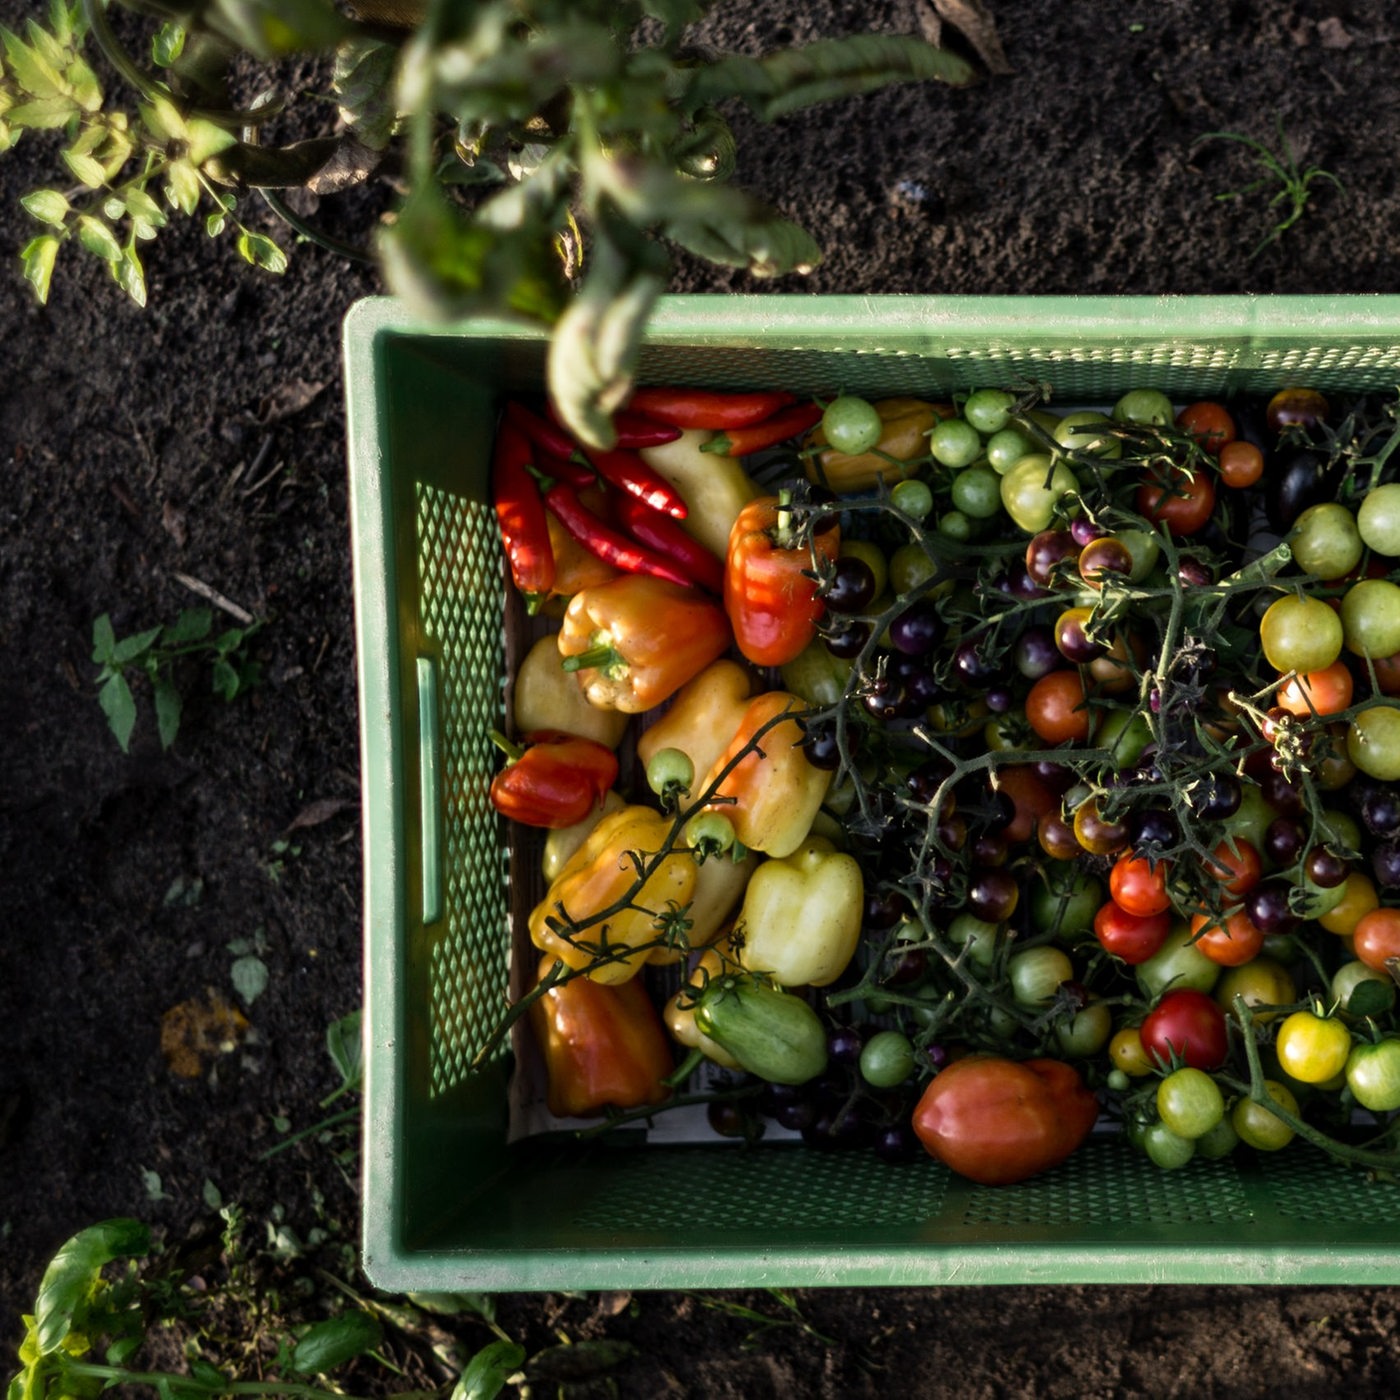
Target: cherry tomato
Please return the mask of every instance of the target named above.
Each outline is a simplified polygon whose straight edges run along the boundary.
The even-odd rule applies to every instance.
[[[1294,1136],[1294,1130],[1268,1107],[1244,1096],[1235,1103],[1231,1113],[1231,1122],[1241,1141],[1259,1151],[1277,1151],[1288,1145]],[[1283,1110],[1296,1116],[1298,1109],[1297,1100],[1289,1089],[1277,1081],[1265,1079],[1264,1086],[1267,1096]]]
[[[1268,956],[1261,954],[1245,964],[1227,969],[1216,984],[1213,997],[1224,1012],[1233,1015],[1235,997],[1241,997],[1259,1024],[1267,1024],[1277,1019],[1278,1012],[1257,1010],[1267,1006],[1287,1006],[1297,1000],[1297,990],[1291,974],[1283,964]]]
[[[1389,1038],[1373,1044],[1358,1044],[1353,1047],[1345,1068],[1346,1082],[1357,1102],[1372,1112],[1390,1112],[1400,1107],[1400,1040]]]
[[[1220,448],[1218,459],[1222,481],[1227,486],[1237,490],[1253,486],[1261,479],[1264,467],[1263,454],[1257,446],[1247,441],[1236,440],[1225,444]]]
[[[1110,875],[1110,892],[1114,901],[1128,913],[1143,918],[1164,913],[1171,908],[1171,898],[1167,891],[1168,863],[1162,860],[1152,861],[1146,858],[1124,854],[1117,859]]]
[[[1076,839],[1084,850],[1094,855],[1112,855],[1124,850],[1128,846],[1130,838],[1128,826],[1123,822],[1106,820],[1102,815],[1096,798],[1088,798],[1074,812],[1073,829]]]
[[[1115,1067],[1130,1077],[1139,1078],[1153,1073],[1156,1067],[1148,1057],[1142,1043],[1140,1031],[1135,1027],[1124,1027],[1114,1033],[1109,1043],[1109,1055]]]
[[[1350,707],[1354,688],[1352,675],[1345,663],[1339,660],[1321,670],[1292,677],[1279,688],[1275,700],[1278,706],[1294,716],[1307,718],[1315,714],[1325,716],[1338,713]]]
[[[1213,1079],[1202,1070],[1184,1066],[1165,1076],[1158,1085],[1156,1103],[1159,1117],[1169,1130],[1182,1138],[1194,1140],[1203,1136],[1223,1120],[1225,1108],[1223,1094]]]
[[[1388,960],[1400,958],[1400,909],[1382,907],[1372,910],[1361,917],[1355,926],[1352,935],[1354,952],[1357,959],[1377,971],[1386,972]]]
[[[1068,465],[1061,460],[1052,461],[1047,454],[1034,454],[1020,460],[1001,477],[1000,492],[1003,506],[1012,519],[1025,533],[1033,535],[1049,526],[1057,508],[1064,508],[1077,496],[1079,485],[1078,480]]]
[[[1329,409],[1328,402],[1320,392],[1309,388],[1287,387],[1274,394],[1265,408],[1265,423],[1269,432],[1276,437],[1288,426],[1310,427],[1327,420]]]
[[[1058,799],[1036,776],[1028,765],[1008,765],[997,770],[998,784],[1001,790],[1009,795],[1015,805],[1015,814],[1002,833],[1007,842],[1013,844],[1029,840],[1038,823],[1058,808]]]
[[[879,442],[884,427],[878,411],[870,402],[860,397],[843,395],[831,401],[823,412],[821,428],[827,442],[835,451],[849,455],[857,455],[867,452]]]
[[[1289,594],[1272,603],[1260,621],[1260,635],[1266,661],[1278,671],[1317,672],[1331,666],[1340,656],[1344,637],[1342,619],[1322,599]]]
[[[1041,945],[1013,955],[1007,962],[1007,972],[1015,1001],[1026,1006],[1042,1005],[1052,999],[1061,985],[1073,978],[1074,970],[1069,957],[1060,949],[1051,945]]]
[[[1091,712],[1087,706],[1084,685],[1077,670],[1061,669],[1043,676],[1032,684],[1025,701],[1026,718],[1034,732],[1048,744],[1082,742],[1088,738],[1091,730]]]
[[[1357,567],[1363,552],[1363,547],[1353,514],[1346,506],[1332,502],[1323,502],[1309,507],[1300,514],[1287,538],[1295,559],[1301,569],[1327,581],[1343,578]]]
[[[1136,966],[1155,956],[1165,942],[1172,925],[1171,915],[1164,913],[1143,917],[1132,915],[1111,900],[1101,906],[1094,920],[1095,937],[1106,951],[1130,966]]]
[[[1147,1125],[1142,1135],[1142,1147],[1153,1164],[1164,1170],[1175,1170],[1183,1167],[1195,1156],[1195,1142],[1174,1132],[1161,1120]]]
[[[1343,884],[1343,898],[1329,911],[1318,917],[1317,922],[1327,931],[1343,937],[1351,935],[1362,916],[1379,907],[1379,899],[1373,882],[1361,871],[1350,872]]]
[[[1211,453],[1218,453],[1223,446],[1235,440],[1237,433],[1236,425],[1231,415],[1221,404],[1211,401],[1198,401],[1182,409],[1177,415],[1176,426],[1196,439],[1199,444]]]
[[[1400,586],[1382,578],[1364,579],[1352,586],[1342,598],[1340,614],[1346,648],[1358,656],[1374,658],[1387,657],[1400,650]]]
[[[1362,501],[1357,513],[1357,528],[1366,547],[1379,554],[1395,557],[1400,554],[1400,482],[1392,482],[1373,488]]]
[[[1224,1063],[1228,1049],[1225,1018],[1216,1003],[1206,993],[1190,989],[1167,992],[1144,1020],[1141,1033],[1145,1051],[1165,1067],[1176,1061],[1203,1070],[1215,1069]]]
[[[1400,710],[1389,705],[1375,704],[1359,711],[1354,717],[1348,729],[1346,742],[1348,756],[1359,770],[1371,777],[1387,782],[1400,781]]]
[[[1243,910],[1236,910],[1220,919],[1201,913],[1192,916],[1191,929],[1197,948],[1210,960],[1222,966],[1233,967],[1249,962],[1259,954],[1264,944],[1264,934]]]
[[[1164,523],[1173,536],[1190,536],[1200,531],[1209,522],[1215,506],[1215,489],[1208,476],[1200,471],[1189,477],[1184,472],[1174,471],[1166,483],[1156,479],[1147,480],[1138,488],[1135,505],[1139,514],[1155,522]]]
[[[1204,873],[1217,882],[1231,902],[1239,899],[1257,884],[1262,877],[1262,862],[1258,850],[1248,841],[1238,838],[1231,841],[1228,837],[1215,847],[1208,862],[1203,865]]]
[[[1320,1016],[1309,1010],[1299,1010],[1286,1017],[1277,1030],[1275,1046],[1281,1068],[1293,1079],[1309,1084],[1322,1084],[1342,1073],[1346,1066],[1352,1047],[1351,1034],[1345,1024],[1337,1019]]]

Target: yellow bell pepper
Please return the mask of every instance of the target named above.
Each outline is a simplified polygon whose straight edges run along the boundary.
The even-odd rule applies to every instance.
[[[555,880],[566,864],[604,817],[619,811],[628,805],[618,792],[614,790],[608,792],[601,806],[596,808],[580,822],[570,827],[547,830],[541,864],[544,878],[547,884]]]
[[[704,780],[699,792],[709,792],[725,769],[743,750],[748,749],[714,791],[715,797],[733,799],[711,805],[731,821],[738,841],[747,847],[779,858],[793,853],[807,836],[834,774],[809,764],[802,746],[803,732],[795,718],[781,720],[754,739],[764,725],[790,711],[795,714],[808,708],[802,700],[789,692],[774,690],[754,698],[746,708],[738,728]]]
[[[837,851],[825,837],[810,837],[786,858],[766,860],[752,876],[730,942],[744,968],[767,975],[782,986],[826,986],[836,980],[850,963],[860,938],[864,901],[863,876],[855,858]]]
[[[680,493],[688,508],[688,516],[680,522],[682,528],[721,560],[726,557],[730,530],[743,507],[761,493],[761,488],[747,476],[740,460],[701,451],[702,445],[717,435],[709,430],[685,430],[679,438],[660,446],[641,449],[639,454],[644,462],[662,476]]]
[[[636,747],[642,766],[649,764],[654,754],[664,748],[677,748],[691,760],[697,780],[708,774],[738,728],[751,696],[752,687],[748,672],[734,661],[722,659],[714,662],[679,690],[665,713],[639,736]],[[691,791],[690,802],[697,800],[705,790],[697,785]]]
[[[699,949],[714,942],[730,919],[743,896],[749,880],[759,864],[759,856],[749,851],[736,862],[729,851],[711,856],[697,867],[696,881],[687,916],[692,921],[686,939],[690,949]],[[651,965],[667,965],[680,961],[687,949],[679,947],[658,947],[649,954],[647,960]]]
[[[569,859],[529,918],[530,935],[534,945],[602,984],[622,983],[635,976],[664,930],[665,915],[691,901],[697,879],[697,863],[683,846],[655,862],[671,831],[672,820],[647,806],[631,805],[603,818]],[[646,866],[656,866],[638,889],[639,872],[630,854],[635,853]],[[630,904],[603,918],[598,917],[630,895]]]
[[[829,447],[820,426],[812,430],[803,444],[815,454],[806,459],[805,472],[809,479],[840,494],[865,492],[881,481],[892,484],[913,475],[917,468],[914,464],[929,456],[928,436],[941,418],[953,416],[952,406],[932,404],[915,398],[899,397],[874,401],[873,405],[882,421],[882,434],[874,450],[858,454],[843,454]]]
[[[629,716],[619,711],[602,709],[590,703],[581,690],[575,675],[564,670],[557,642],[550,634],[536,641],[518,668],[511,691],[511,704],[516,734],[525,735],[540,731],[561,732],[596,741],[611,749],[617,749],[627,725]]]

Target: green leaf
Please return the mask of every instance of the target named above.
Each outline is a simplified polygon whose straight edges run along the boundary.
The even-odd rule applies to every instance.
[[[363,1310],[352,1310],[338,1316],[312,1325],[299,1339],[291,1357],[292,1368],[303,1375],[321,1374],[377,1347],[382,1341],[382,1326],[375,1317]]]
[[[517,1343],[504,1340],[497,1340],[485,1346],[473,1356],[463,1371],[451,1394],[450,1400],[493,1400],[505,1386],[510,1376],[520,1370],[526,1359],[525,1349]]]
[[[168,646],[180,646],[190,643],[201,641],[207,638],[212,627],[213,614],[210,608],[190,608],[182,611],[175,622],[166,626],[163,633],[162,642]]]
[[[168,750],[172,745],[177,735],[182,713],[182,699],[174,684],[165,676],[161,676],[152,684],[159,737],[163,749]]]
[[[613,1338],[596,1338],[548,1347],[532,1356],[526,1365],[526,1374],[531,1382],[546,1381],[560,1383],[586,1381],[606,1373],[636,1354],[636,1346],[624,1340]]]
[[[356,1087],[362,1082],[363,1073],[362,1010],[356,1010],[329,1025],[326,1034],[327,1049],[341,1076],[343,1087]]]
[[[69,58],[67,46],[44,29],[35,19],[31,18],[26,21],[25,32],[30,45],[36,54],[55,71],[61,71]]]
[[[66,97],[52,97],[35,100],[14,106],[6,114],[7,123],[17,129],[53,129],[65,126],[77,114],[78,108],[72,100]]]
[[[238,138],[234,133],[213,122],[198,118],[191,118],[188,123],[188,158],[199,167],[212,157],[238,143]]]
[[[111,1219],[86,1228],[68,1240],[53,1257],[42,1278],[35,1308],[37,1340],[41,1355],[48,1355],[58,1348],[71,1330],[76,1312],[85,1302],[102,1268],[114,1259],[144,1255],[150,1250],[150,1234],[146,1226],[134,1219]]]
[[[262,959],[252,954],[235,959],[229,972],[234,988],[247,1005],[251,1006],[266,989],[269,981],[269,971]]]
[[[105,665],[113,659],[116,643],[114,630],[109,614],[104,613],[94,620],[92,631],[93,647],[92,659],[94,663]]]
[[[144,308],[147,302],[147,290],[143,266],[133,247],[128,246],[123,250],[119,261],[113,265],[114,274],[119,285],[137,305]]]
[[[693,109],[738,97],[763,119],[771,119],[823,101],[858,95],[901,81],[937,80],[959,87],[973,82],[976,71],[963,58],[910,36],[867,34],[814,42],[759,58],[732,54],[693,72],[685,104]]]
[[[1395,985],[1377,980],[1365,980],[1358,983],[1349,996],[1345,1009],[1352,1016],[1363,1017],[1384,1015],[1396,1001]]]
[[[349,22],[339,14],[329,0],[214,0],[204,11],[203,19],[210,27],[262,59],[274,59],[298,52],[329,49],[352,30]]]
[[[238,251],[248,262],[275,274],[284,274],[288,264],[286,255],[276,242],[265,235],[244,229],[240,232],[237,242]]]
[[[125,676],[118,672],[109,677],[98,692],[99,702],[107,718],[109,727],[123,751],[128,753],[130,740],[136,717],[135,702]]]
[[[122,248],[111,228],[103,221],[91,215],[80,215],[77,224],[78,239],[84,248],[107,261],[114,262],[122,258]]]
[[[127,637],[116,644],[111,659],[115,665],[124,666],[135,660],[149,650],[163,629],[159,626]]]
[[[90,65],[80,56],[74,56],[65,71],[65,78],[78,105],[87,113],[95,113],[101,109],[103,101],[103,93],[100,82]]]
[[[219,236],[223,231],[226,225],[226,215],[222,212],[206,215],[206,230],[209,237],[214,238]]]
[[[496,1322],[497,1309],[494,1297],[490,1294],[469,1292],[456,1293],[414,1292],[407,1295],[410,1301],[423,1310],[443,1316],[457,1316],[467,1313],[480,1316],[488,1322]]]
[[[74,20],[81,7],[80,3],[70,6],[67,0],[50,0],[49,9],[49,24],[54,35],[63,45],[68,46],[74,37]]]
[[[70,208],[68,200],[61,192],[51,189],[40,189],[23,196],[20,201],[25,210],[41,222],[57,227],[62,227]]]
[[[338,99],[340,117],[363,144],[377,151],[387,146],[398,124],[398,111],[393,92],[394,67],[398,56],[398,46],[364,35],[355,35],[337,47],[333,76],[333,89]]]
[[[128,211],[134,219],[138,219],[156,228],[164,226],[167,222],[167,216],[161,206],[151,195],[141,188],[132,186],[125,191],[125,200]]]
[[[192,215],[199,204],[201,189],[198,175],[192,164],[184,159],[170,162],[166,169],[166,196],[171,205],[178,208],[187,215]]]
[[[226,701],[230,701],[236,697],[240,688],[240,679],[237,670],[226,660],[220,658],[213,663],[213,691]]]
[[[188,131],[184,118],[172,101],[162,95],[156,95],[148,102],[139,105],[138,110],[142,122],[156,139],[166,144],[187,139]]]
[[[93,189],[100,188],[106,181],[106,174],[102,163],[92,156],[75,152],[69,148],[61,152],[62,159],[78,180],[87,187]]]
[[[168,21],[161,25],[151,40],[152,61],[159,67],[169,67],[178,59],[184,48],[186,36],[186,32],[183,26],[173,21]]]
[[[59,246],[59,240],[51,235],[42,235],[30,241],[21,252],[21,262],[25,279],[30,282],[40,303],[46,303],[52,274]]]
[[[229,1377],[203,1358],[195,1357],[190,1360],[191,1377],[203,1385],[213,1388],[217,1394],[226,1390],[229,1384]]]
[[[34,97],[42,99],[68,96],[68,90],[57,68],[36,50],[27,45],[10,30],[0,27],[0,43],[2,43],[10,72],[22,90]]]
[[[642,10],[648,15],[663,22],[670,33],[676,33],[687,25],[702,19],[711,6],[703,0],[642,0]]]

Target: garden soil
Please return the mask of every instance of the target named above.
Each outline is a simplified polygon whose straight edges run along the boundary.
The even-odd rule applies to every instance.
[[[361,887],[357,727],[339,323],[349,304],[379,288],[375,273],[299,244],[255,204],[249,217],[292,251],[282,279],[254,272],[200,226],[170,229],[148,248],[149,309],[132,306],[90,259],[64,252],[47,309],[35,305],[15,263],[30,230],[18,196],[57,180],[52,142],[28,140],[0,161],[0,732],[10,747],[0,780],[0,1354],[7,1370],[47,1258],[76,1229],[118,1214],[147,1219],[172,1247],[216,1230],[215,1199],[242,1203],[251,1242],[348,1248],[359,1217],[352,1138],[315,1135],[269,1158],[284,1135],[317,1124],[340,1077],[324,1046],[327,1026],[360,1005]],[[965,91],[909,86],[761,126],[738,115],[739,180],[812,229],[827,255],[813,275],[763,288],[784,293],[1355,293],[1400,291],[1400,16],[1387,0],[987,0],[1012,70]],[[637,1348],[613,1373],[622,1396],[1243,1396],[1395,1393],[1399,1288],[1211,1287],[798,1290],[793,1314],[770,1293],[500,1297],[500,1323],[532,1349],[568,1336],[620,1338]],[[163,753],[145,688],[129,755],[117,748],[96,698],[90,631],[104,613],[122,637],[202,604],[208,588],[262,623],[249,643],[262,683],[230,704],[210,693],[208,667],[187,658],[175,674],[186,701],[176,743]],[[722,6],[705,39],[750,51],[868,27],[913,33],[930,12],[914,3],[782,5]],[[1269,187],[1230,201],[1256,177],[1244,148],[1202,136],[1235,130],[1277,145],[1281,129],[1302,166],[1323,170],[1300,222],[1252,257],[1280,214]],[[248,1024],[211,1028],[192,1077],[172,1054],[171,1009],[207,1010],[223,998]],[[323,202],[315,217],[342,238],[362,238],[377,195]],[[681,261],[676,290],[753,290],[747,278]],[[234,963],[251,956],[267,968],[267,985],[249,1006],[235,985]],[[363,1365],[349,1379],[356,1393],[388,1393],[393,1378]],[[425,1384],[413,1346],[392,1342],[389,1353]],[[30,7],[2,0],[0,18],[14,27]],[[490,1334],[461,1323],[468,1349]]]

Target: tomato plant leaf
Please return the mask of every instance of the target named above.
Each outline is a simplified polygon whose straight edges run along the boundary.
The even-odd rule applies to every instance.
[[[475,1354],[467,1364],[451,1394],[450,1400],[493,1400],[505,1386],[510,1376],[519,1371],[526,1359],[525,1349],[519,1344],[502,1339],[488,1344]]]
[[[1383,1015],[1389,1010],[1395,999],[1394,987],[1383,982],[1368,980],[1358,983],[1348,998],[1345,1009],[1349,1015],[1360,1017]]]
[[[135,724],[136,712],[135,702],[125,677],[119,672],[109,677],[99,691],[99,702],[107,718],[110,729],[124,752],[129,751],[130,738]]]
[[[196,165],[202,165],[213,156],[239,143],[237,136],[226,128],[213,122],[192,116],[188,121],[189,143],[187,153],[190,160]]]
[[[153,692],[158,731],[162,748],[169,750],[177,735],[182,713],[183,704],[180,694],[168,677],[160,675],[153,684]]]
[[[158,67],[169,67],[178,59],[184,48],[186,36],[186,32],[183,26],[173,21],[167,21],[161,25],[151,39],[151,50],[152,60]]]
[[[59,1347],[72,1329],[77,1312],[85,1303],[102,1267],[119,1258],[143,1255],[150,1250],[150,1235],[147,1226],[133,1219],[116,1218],[88,1227],[69,1239],[52,1258],[42,1278],[35,1306],[37,1343],[41,1355],[47,1355]]]
[[[80,182],[89,188],[94,189],[100,188],[106,181],[106,174],[102,163],[92,156],[81,152],[75,152],[72,148],[62,151],[61,156],[64,162]]]
[[[115,665],[124,666],[135,660],[150,649],[163,629],[158,626],[127,637],[116,644],[111,655],[111,660]]]
[[[159,203],[142,188],[133,186],[125,190],[124,197],[129,214],[135,219],[141,220],[155,228],[163,227],[168,221],[167,216]]]
[[[6,28],[0,26],[0,42],[3,46],[9,69],[20,88],[31,96],[42,99],[68,96],[67,87],[56,67],[35,49],[25,44],[18,35]]]
[[[229,972],[235,989],[249,1008],[266,989],[269,979],[268,968],[261,958],[251,954],[236,959]]]
[[[85,249],[106,261],[115,262],[121,258],[122,254],[121,246],[110,226],[100,219],[90,215],[80,215],[77,224],[78,239]]]
[[[286,255],[277,243],[268,236],[244,229],[240,232],[237,242],[239,252],[249,263],[276,274],[284,273],[288,264]]]
[[[60,241],[52,235],[42,235],[30,241],[21,252],[21,262],[25,279],[33,286],[38,300],[41,304],[46,303],[53,269],[55,264]]]
[[[74,99],[84,112],[95,113],[101,109],[103,101],[103,90],[95,72],[81,56],[73,56],[63,74]]]
[[[92,659],[95,663],[105,665],[113,660],[116,644],[115,633],[109,614],[104,613],[94,620],[92,632],[93,644]]]
[[[262,59],[275,59],[301,51],[330,48],[350,30],[350,23],[339,14],[329,0],[213,0],[205,13],[209,26]]]
[[[454,1293],[414,1292],[407,1295],[411,1302],[426,1311],[444,1316],[457,1316],[467,1312],[478,1315],[488,1322],[496,1322],[497,1309],[494,1297],[490,1294],[469,1292]]]
[[[314,1324],[299,1339],[291,1357],[291,1367],[302,1374],[320,1374],[379,1346],[383,1333],[381,1324],[373,1315],[361,1310],[353,1310]]]
[[[202,640],[208,637],[212,626],[213,617],[212,610],[207,608],[192,608],[183,610],[175,622],[164,627],[162,638],[163,645],[178,646]]]
[[[75,115],[76,106],[68,97],[42,98],[15,106],[6,113],[7,122],[15,128],[52,129],[65,126]]]
[[[38,189],[20,198],[22,207],[35,218],[41,222],[56,227],[62,227],[71,206],[65,196],[59,191],[51,189]]]
[[[532,1356],[526,1364],[525,1371],[529,1380],[563,1383],[584,1381],[605,1374],[636,1353],[636,1346],[624,1340],[613,1338],[597,1338],[548,1347]]]

